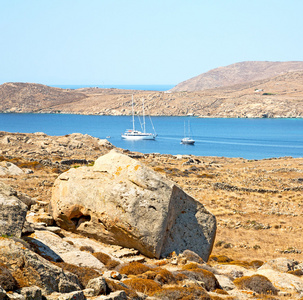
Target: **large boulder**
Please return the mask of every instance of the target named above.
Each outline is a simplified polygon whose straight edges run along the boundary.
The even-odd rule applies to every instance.
[[[87,236],[95,238],[103,242],[137,249],[146,256],[158,258],[162,256],[166,256],[174,251],[178,254],[187,249],[195,252],[207,261],[213,245],[216,229],[216,218],[207,211],[201,203],[192,198],[173,182],[139,162],[114,150],[97,159],[93,167],[83,167],[71,169],[59,176],[56,180],[53,188],[50,209],[54,219],[58,225],[67,230],[78,232]]]
[[[27,207],[23,202],[16,197],[16,192],[10,187],[4,183],[0,182],[0,235],[4,235],[11,236],[21,237],[22,230],[24,223],[26,219]]]

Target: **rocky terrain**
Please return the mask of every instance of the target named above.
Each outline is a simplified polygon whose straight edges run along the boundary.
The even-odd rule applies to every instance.
[[[217,68],[180,83],[173,88],[172,91],[198,91],[220,87],[231,86],[237,84],[247,83],[255,81],[262,80],[278,76],[290,72],[303,71],[303,61],[274,62],[266,61],[246,61],[222,67]]]
[[[102,162],[103,155],[111,153],[113,146],[106,141],[80,134],[61,136],[48,136],[42,133],[26,134],[0,132],[0,203],[1,207],[0,270],[0,299],[300,299],[303,295],[303,242],[300,237],[302,232],[303,168],[303,158],[286,157],[260,160],[248,160],[237,158],[181,156],[133,153],[122,149],[116,149],[125,159],[126,166],[111,168],[114,164],[107,158]],[[78,177],[85,181],[94,180],[90,170],[94,170],[102,176],[109,176],[115,183],[110,194],[120,199],[118,219],[119,229],[123,224],[123,214],[130,207],[122,206],[128,194],[133,193],[127,182],[122,181],[124,169],[132,169],[129,178],[136,186],[134,194],[138,194],[142,187],[147,190],[143,200],[155,201],[151,193],[160,188],[153,185],[153,178],[164,187],[166,182],[172,182],[216,217],[217,229],[210,258],[202,257],[191,250],[178,250],[159,258],[143,255],[138,249],[102,242],[96,237],[88,237],[84,229],[94,220],[93,205],[85,213],[79,204],[67,212],[62,201],[60,218],[66,222],[69,218],[75,222],[72,229],[55,219],[54,206],[68,195],[68,188],[63,185],[72,174],[84,173]],[[137,232],[135,222],[122,230],[132,240]],[[86,183],[78,183],[80,189],[72,188],[71,193],[77,202]],[[116,235],[115,227],[105,223],[103,218],[99,226],[108,230],[112,228]],[[53,192],[58,188],[64,193],[58,198],[54,198]],[[135,178],[137,170],[144,170],[146,165],[152,174],[147,171]],[[83,190],[83,194],[95,193],[92,187]],[[115,162],[115,166],[123,165],[120,156]],[[145,206],[153,211],[158,210],[158,203],[155,207]],[[98,185],[106,186],[104,177]],[[187,215],[187,208],[182,210],[180,215]],[[140,207],[131,214],[143,212]],[[141,178],[150,178],[147,185]],[[184,238],[189,238],[190,233],[185,231]]]
[[[246,62],[217,69],[204,74],[208,78],[216,79],[215,84],[211,84],[197,88],[198,90],[180,86],[166,92],[89,88],[74,90],[67,90],[31,83],[7,83],[0,85],[0,112],[29,113],[27,112],[42,113],[88,114],[99,115],[131,115],[132,111],[131,102],[133,93],[135,104],[134,108],[135,114],[142,114],[142,102],[144,98],[145,113],[156,116],[180,116],[193,115],[199,117],[239,118],[303,118],[303,62],[284,63]]]

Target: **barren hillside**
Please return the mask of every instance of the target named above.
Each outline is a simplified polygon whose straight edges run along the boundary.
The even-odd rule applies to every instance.
[[[253,81],[265,79],[279,75],[288,72],[303,70],[303,62],[298,61],[286,62],[253,61],[246,61],[222,67],[216,68],[180,83],[171,90],[174,91],[199,91],[212,88],[228,86],[241,83],[247,83]]]
[[[146,113],[156,116],[185,116],[189,114],[199,117],[216,117],[275,118],[303,117],[303,71],[285,72],[277,76],[238,84],[199,91],[188,92],[184,91],[168,92],[89,88],[74,90],[68,90],[50,87],[39,84],[23,83],[6,83],[0,86],[0,112],[13,112],[24,113],[28,112],[51,113],[88,114],[101,115],[131,115],[132,110],[131,103],[132,93],[134,97],[134,109],[136,114],[142,114],[142,100],[144,99]]]

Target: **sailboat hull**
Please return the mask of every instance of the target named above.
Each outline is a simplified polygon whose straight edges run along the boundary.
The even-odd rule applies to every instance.
[[[156,136],[157,136],[156,134],[148,133],[144,133],[137,131],[134,132],[130,131],[132,132],[127,132],[121,135],[121,136],[123,139],[132,140],[155,140]]]
[[[181,140],[181,144],[193,145],[195,142],[195,140],[188,138],[184,138]]]

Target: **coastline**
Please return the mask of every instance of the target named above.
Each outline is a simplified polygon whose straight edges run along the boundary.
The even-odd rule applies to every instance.
[[[0,92],[2,99],[0,106],[0,111],[4,113],[12,112],[17,113],[62,113],[67,114],[127,116],[132,114],[131,109],[131,95],[134,95],[134,113],[139,116],[142,112],[142,99],[143,97],[146,113],[152,116],[193,116],[203,118],[303,118],[302,93],[299,88],[295,89],[291,88],[287,91],[286,86],[284,91],[279,90],[261,94],[248,86],[240,89],[214,89],[192,92],[172,92],[137,90],[105,89],[99,88],[83,88],[75,90],[68,90],[31,83],[5,83],[0,86]],[[281,85],[275,87],[281,89]]]

